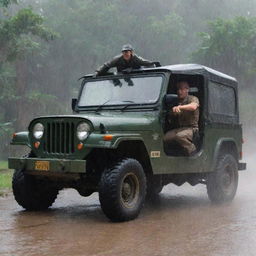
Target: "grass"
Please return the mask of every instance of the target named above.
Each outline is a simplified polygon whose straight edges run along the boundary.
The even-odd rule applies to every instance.
[[[0,171],[3,170],[9,169],[8,168],[8,162],[6,161],[0,161]]]
[[[0,171],[0,190],[3,189],[9,189],[11,188],[12,176],[13,172],[12,170],[8,170],[6,171]]]
[[[0,161],[0,196],[3,196],[7,194],[7,192],[11,190],[12,184],[11,186],[12,180],[13,171],[8,169],[8,165],[7,161]]]

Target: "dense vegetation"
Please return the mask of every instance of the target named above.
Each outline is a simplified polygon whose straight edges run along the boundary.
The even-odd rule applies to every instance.
[[[6,157],[10,134],[15,130],[26,130],[29,121],[35,116],[46,114],[70,113],[70,99],[75,95],[79,85],[77,79],[84,74],[92,72],[106,60],[120,52],[121,45],[128,42],[134,45],[136,52],[146,58],[160,61],[162,65],[189,62],[194,62],[207,65],[229,74],[238,78],[240,83],[242,114],[242,119],[248,124],[256,124],[256,119],[253,110],[256,106],[254,99],[256,75],[256,2],[250,0],[238,1],[220,0],[213,1],[199,0],[156,0],[152,1],[144,0],[108,0],[40,0],[36,1],[28,0],[0,0],[0,158]]]

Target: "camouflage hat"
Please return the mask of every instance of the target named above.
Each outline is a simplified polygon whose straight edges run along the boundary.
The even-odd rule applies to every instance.
[[[125,44],[124,46],[123,44],[122,51],[122,52],[125,51],[133,51],[133,47],[129,44]]]

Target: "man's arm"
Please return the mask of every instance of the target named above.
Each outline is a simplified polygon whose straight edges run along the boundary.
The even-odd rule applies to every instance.
[[[113,59],[105,63],[100,67],[96,70],[96,73],[99,75],[106,73],[110,68],[115,67],[116,67],[116,65],[121,55],[114,57]]]
[[[141,66],[150,66],[154,65],[154,62],[147,60],[139,56],[135,55],[134,54],[134,58],[135,58],[137,63]]]
[[[192,95],[190,100],[191,100],[188,104],[184,105],[179,105],[172,108],[172,111],[175,113],[179,113],[183,110],[188,111],[195,111],[199,106],[199,101],[197,97],[193,96]]]
[[[184,105],[179,105],[172,108],[173,112],[175,113],[179,113],[183,110],[188,111],[194,111],[200,106],[197,103],[193,102],[192,103]]]

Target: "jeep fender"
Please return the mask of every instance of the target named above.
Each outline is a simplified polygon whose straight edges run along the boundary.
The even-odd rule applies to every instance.
[[[120,134],[115,133],[111,134],[91,134],[85,143],[86,147],[95,148],[93,147],[100,148],[105,148],[114,149],[118,148],[119,144],[124,141],[131,141],[135,140],[138,141],[142,141],[144,144],[144,141],[140,134]]]
[[[101,150],[102,149],[110,153],[111,156],[112,152],[120,157],[127,158],[133,158],[140,162],[146,174],[152,174],[152,170],[151,161],[149,157],[149,153],[147,147],[143,138],[138,134],[137,135],[139,136],[135,136],[135,134],[130,134],[131,136],[124,135],[120,136],[121,135],[117,136],[117,134],[110,135],[113,136],[111,141],[106,141],[98,140],[92,144],[86,144],[86,147],[91,147],[95,149],[97,148]],[[89,142],[92,142],[92,138],[91,141]]]
[[[113,148],[117,148],[120,144],[120,143],[128,141],[140,141],[144,144],[145,144],[143,138],[139,136],[139,134],[135,135],[129,136],[120,137],[116,138],[116,139],[113,144]]]
[[[10,144],[13,145],[25,145],[31,148],[31,144],[30,143],[28,134],[30,133],[23,131],[25,132],[21,132],[15,133],[14,132],[13,137]]]
[[[136,139],[123,140],[119,141],[117,149],[117,152],[122,155],[126,158],[133,158],[140,162],[147,176],[153,174],[152,169],[151,161],[149,155],[149,153],[145,144],[142,138],[141,138],[134,140]]]

